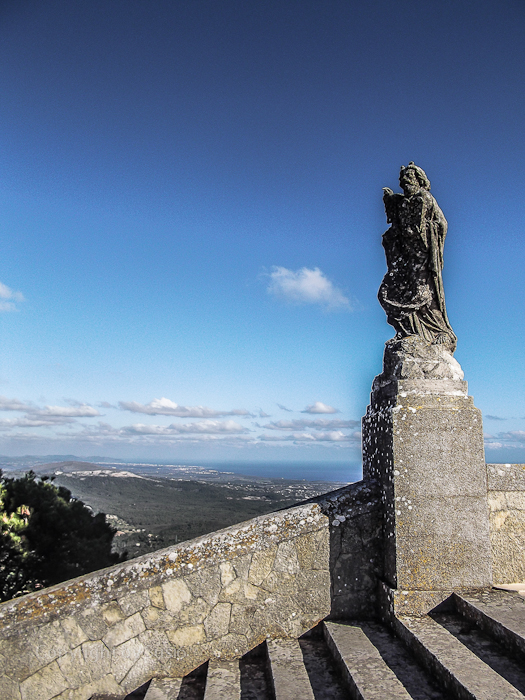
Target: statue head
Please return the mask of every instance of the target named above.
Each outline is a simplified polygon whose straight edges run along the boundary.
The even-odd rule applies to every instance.
[[[411,195],[421,189],[430,190],[430,182],[422,168],[418,167],[411,161],[408,166],[402,166],[400,170],[399,182],[406,195]]]

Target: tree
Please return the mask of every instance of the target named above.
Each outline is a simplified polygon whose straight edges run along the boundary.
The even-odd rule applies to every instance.
[[[95,514],[81,501],[73,498],[69,489],[51,484],[53,478],[39,477],[31,470],[20,478],[7,478],[0,469],[0,600],[6,600],[123,561],[127,554],[120,555],[111,552],[112,541],[116,531],[107,521],[104,513]]]

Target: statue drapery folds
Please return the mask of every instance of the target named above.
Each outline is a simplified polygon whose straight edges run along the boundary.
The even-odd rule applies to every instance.
[[[430,183],[423,170],[412,162],[401,169],[399,181],[404,194],[398,194],[384,187],[384,201],[387,220],[392,226],[382,235],[388,270],[383,280],[378,293],[379,300],[387,315],[388,322],[396,331],[396,339],[417,336],[434,345],[441,345],[452,353],[456,349],[457,340],[447,317],[442,277],[444,243],[447,231],[447,222],[435,199],[430,193]]]

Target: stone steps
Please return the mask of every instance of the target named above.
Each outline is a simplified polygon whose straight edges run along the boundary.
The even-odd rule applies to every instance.
[[[393,633],[390,629],[377,622],[358,622],[349,623],[325,623],[325,634],[330,634],[339,647],[340,664],[344,663],[342,670],[344,675],[353,677],[349,682],[353,693],[351,697],[370,699],[389,697],[396,698],[412,698],[418,700],[449,700],[447,696],[420,665],[403,643]]]
[[[353,698],[360,700],[378,700],[386,696],[394,700],[410,700],[408,693],[381,656],[379,652],[366,635],[361,627],[357,626],[328,622],[324,625],[326,641],[338,665]]]
[[[176,700],[179,696],[182,682],[182,678],[166,678],[162,679],[153,679],[146,693],[147,700]]]
[[[286,700],[290,698],[301,698],[301,700],[315,700],[307,671],[303,661],[302,651],[298,640],[271,640],[267,644],[271,678],[275,700]]]
[[[204,700],[209,664],[205,664],[182,678],[153,678],[144,696],[142,696],[143,700]],[[139,700],[140,695],[131,694],[128,700]],[[97,700],[105,700],[105,698],[97,696]],[[225,694],[224,698],[230,697]],[[113,700],[110,695],[109,700]]]
[[[422,617],[397,616],[389,628],[378,622],[326,621],[298,640],[269,640],[236,661],[213,660],[183,679],[153,679],[144,700],[297,700],[437,700],[525,700],[525,599],[517,594],[494,590],[467,594],[453,594],[449,606]]]
[[[153,679],[145,696],[145,700],[237,700],[345,700],[350,697],[365,700],[412,700],[445,700],[445,696],[434,688],[400,642],[380,623],[344,623],[326,622],[299,640],[270,640],[238,661],[210,661],[207,668],[205,684],[189,683],[187,677],[180,679]],[[404,669],[403,683],[396,676],[400,667]],[[406,689],[405,685],[410,689],[418,691],[415,695]]]
[[[474,644],[461,638],[461,629],[464,625],[464,620],[460,615],[452,613],[441,613],[434,616],[412,617],[399,616],[394,623],[397,634],[402,639],[421,665],[428,669],[437,682],[454,698],[461,700],[523,700],[525,696],[500,673],[509,661],[503,649],[493,649],[491,654],[485,653],[487,643],[489,646],[492,640],[480,638],[479,631],[470,629],[463,637],[474,635]]]
[[[454,594],[454,601],[456,609],[466,618],[503,645],[521,662],[525,664],[525,598],[517,592],[507,592],[500,590],[493,589],[485,592],[473,592],[469,594]]]
[[[240,667],[238,661],[209,661],[204,700],[223,700],[226,698],[233,700],[240,700],[241,696],[241,686]]]

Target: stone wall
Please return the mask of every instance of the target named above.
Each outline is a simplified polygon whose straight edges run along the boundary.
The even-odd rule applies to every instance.
[[[361,481],[317,499],[323,513],[329,516],[330,526],[331,619],[370,619],[376,616],[377,593],[377,580],[382,576],[383,554],[383,542],[382,505],[377,482],[372,480],[367,482]]]
[[[153,677],[185,674],[211,657],[237,658],[268,637],[296,638],[331,613],[338,617],[345,611],[366,616],[373,610],[381,528],[374,488],[361,482],[286,510],[260,517],[232,527],[0,605],[0,697],[4,700],[86,700],[96,693],[107,693],[121,698]]]
[[[493,578],[495,584],[525,582],[525,464],[487,464],[488,480],[488,497],[491,537],[493,556]]]

